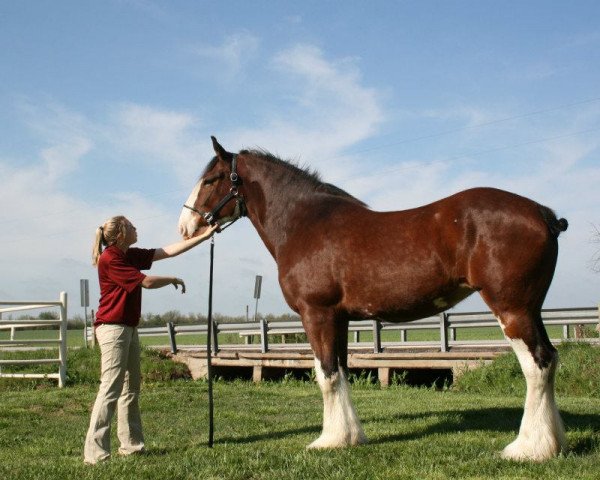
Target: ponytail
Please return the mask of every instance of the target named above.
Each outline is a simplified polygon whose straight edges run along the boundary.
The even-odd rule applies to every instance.
[[[95,240],[93,245],[92,258],[92,265],[97,266],[99,258],[103,250],[103,246],[105,243],[103,233],[103,226],[101,226],[96,229]]]
[[[97,266],[101,254],[102,254],[104,247],[116,244],[119,236],[124,237],[126,233],[126,218],[123,216],[115,216],[106,221],[105,223],[96,229],[95,239],[92,252],[92,265]]]

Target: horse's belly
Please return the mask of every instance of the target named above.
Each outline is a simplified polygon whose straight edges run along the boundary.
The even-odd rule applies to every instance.
[[[476,291],[466,284],[461,284],[451,289],[441,289],[418,292],[394,291],[389,290],[356,292],[352,295],[346,295],[346,309],[351,316],[362,318],[379,318],[390,321],[409,321],[432,316],[451,308]]]

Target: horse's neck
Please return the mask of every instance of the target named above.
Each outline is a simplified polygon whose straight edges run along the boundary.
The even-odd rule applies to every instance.
[[[300,185],[289,188],[290,183],[286,175],[290,174],[282,169],[283,167],[270,164],[267,160],[253,158],[245,174],[240,170],[240,174],[247,185],[246,189],[248,216],[273,257],[277,259],[277,253],[286,241],[294,227],[291,223],[291,217],[298,203],[307,199],[307,189],[302,188],[301,183],[304,179],[299,179]]]

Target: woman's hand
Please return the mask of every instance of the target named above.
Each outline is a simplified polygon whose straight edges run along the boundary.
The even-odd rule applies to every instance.
[[[209,226],[208,227],[200,236],[204,240],[209,238],[213,236],[215,232],[220,232],[220,225],[217,223],[214,224]]]
[[[178,289],[178,285],[181,285],[182,289],[182,292],[180,293],[184,294],[186,291],[185,283],[184,283],[183,279],[178,278],[174,278],[172,282],[176,290]]]
[[[142,287],[148,289],[154,289],[161,288],[172,284],[177,290],[180,284],[182,288],[182,293],[186,293],[186,289],[184,281],[180,278],[175,277],[157,276],[146,276],[143,280],[141,284]]]
[[[208,227],[201,235],[166,246],[155,250],[153,261],[158,261],[167,258],[171,258],[185,252],[198,245],[212,236],[217,231],[221,228],[218,224]]]

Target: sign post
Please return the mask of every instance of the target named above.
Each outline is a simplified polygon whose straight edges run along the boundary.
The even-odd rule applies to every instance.
[[[89,306],[89,279],[80,279],[80,290],[81,306],[84,307],[84,327],[83,331],[84,339],[84,344],[86,348],[88,347],[87,336],[87,327],[88,323],[87,316],[87,309]]]
[[[254,321],[257,321],[257,317],[258,301],[260,297],[261,293],[262,276],[260,275],[256,275],[255,282],[254,293],[254,297],[252,298],[256,299],[255,308]]]

